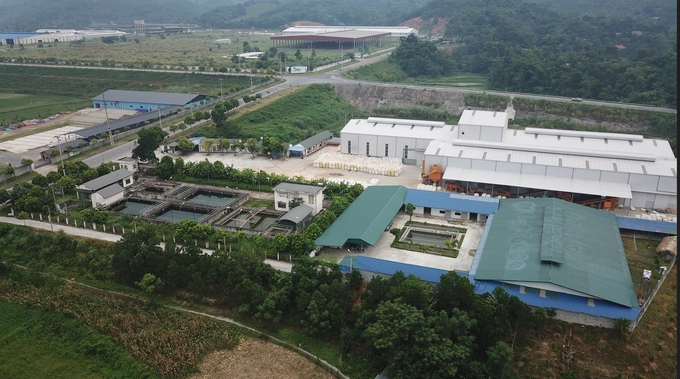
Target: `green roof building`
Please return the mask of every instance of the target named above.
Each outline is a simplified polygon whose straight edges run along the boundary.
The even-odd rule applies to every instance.
[[[342,248],[347,243],[366,246],[373,246],[392,221],[395,216],[402,206],[408,192],[408,188],[401,186],[369,186],[362,193],[336,220],[323,234],[316,239],[316,245]]]
[[[628,307],[639,307],[626,258],[616,218],[614,214],[556,199],[503,199],[490,226],[488,237],[480,254],[478,266],[473,268],[475,280],[497,281],[540,290],[542,294],[556,292],[585,297],[591,305],[597,300],[603,300]]]

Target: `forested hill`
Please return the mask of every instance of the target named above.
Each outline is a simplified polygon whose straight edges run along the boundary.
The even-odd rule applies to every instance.
[[[483,0],[479,2],[471,0],[438,0],[421,9],[421,17],[443,17],[449,19],[444,36],[456,43],[452,55],[458,71],[485,74],[490,88],[522,92],[630,102],[677,107],[677,26],[640,13],[629,17],[579,16],[559,12],[547,6],[518,0]]]
[[[244,28],[281,29],[291,22],[300,20],[311,21],[326,25],[396,25],[408,18],[406,14],[427,4],[427,0],[346,0],[342,1],[324,0],[250,0],[241,4],[230,6],[219,7],[204,13],[199,18],[199,24],[213,28]]]

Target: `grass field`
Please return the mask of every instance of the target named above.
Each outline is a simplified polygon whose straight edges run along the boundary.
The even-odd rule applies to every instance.
[[[374,64],[358,68],[345,73],[344,75],[357,80],[363,80],[396,83],[404,83],[433,86],[453,87],[471,89],[487,89],[486,79],[483,75],[464,73],[457,73],[451,76],[445,77],[429,78],[425,77],[417,78],[409,78],[395,63],[385,60]]]
[[[114,343],[111,339],[84,325],[79,321],[53,311],[36,308],[0,301],[0,372],[0,376],[7,378],[136,378],[161,378],[160,374],[148,366],[130,357],[128,352]]]
[[[0,93],[0,126],[4,126],[22,120],[47,117],[53,114],[72,111],[84,108],[91,104],[89,100],[74,98],[68,96],[50,95],[36,95]]]

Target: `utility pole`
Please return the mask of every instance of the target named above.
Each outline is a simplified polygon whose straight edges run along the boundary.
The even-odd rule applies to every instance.
[[[110,142],[110,146],[114,146],[114,143],[111,129],[108,116],[107,107],[107,103],[105,99],[105,92],[102,93],[102,99],[104,103],[104,107],[106,120]]]
[[[63,176],[66,176],[65,171],[64,165],[64,161],[62,155],[62,151],[60,143],[61,135],[57,135],[59,136],[56,136],[58,141],[58,146],[62,169]]]

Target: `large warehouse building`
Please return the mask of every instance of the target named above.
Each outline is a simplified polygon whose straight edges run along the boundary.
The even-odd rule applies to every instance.
[[[119,90],[108,90],[92,99],[94,108],[104,108],[105,106],[110,109],[121,109],[134,110],[143,112],[150,111],[157,111],[158,109],[173,108],[187,108],[201,105],[201,101],[205,101],[205,96],[197,94],[169,93]]]
[[[360,26],[295,26],[285,30],[279,35],[271,36],[270,39],[274,47],[294,47],[305,46],[331,49],[333,48],[356,49],[362,46],[368,46],[375,45],[380,46],[385,42],[418,33],[416,29],[405,27],[382,27]]]
[[[405,164],[422,165],[424,176],[432,172],[442,172],[432,178],[431,183],[451,191],[495,197],[556,197],[584,205],[607,209],[619,206],[629,206],[653,209],[677,209],[677,161],[667,140],[647,139],[639,135],[528,128],[522,130],[508,129],[508,115],[504,112],[496,112],[465,110],[456,126],[436,122],[373,118],[365,120],[351,120],[341,131],[341,152],[349,154],[401,157]]]

